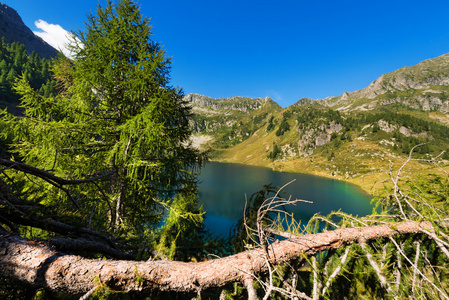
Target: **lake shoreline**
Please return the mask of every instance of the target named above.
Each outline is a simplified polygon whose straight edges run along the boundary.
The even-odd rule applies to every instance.
[[[312,172],[299,172],[296,168],[291,168],[287,165],[280,162],[271,163],[268,165],[264,164],[248,163],[225,159],[219,159],[215,158],[210,161],[213,162],[238,164],[250,166],[255,166],[268,168],[274,171],[279,172],[291,173],[312,175],[325,178],[337,180],[356,185],[365,192],[374,197],[376,194],[376,188],[373,188],[373,184],[382,180],[379,176],[376,176],[375,181],[372,174],[365,175],[355,178],[345,178],[336,174],[332,175],[331,173],[325,172],[320,170]],[[387,171],[383,171],[373,172],[378,174],[383,173],[388,176]]]
[[[373,197],[376,197],[375,193],[372,193],[373,189],[368,187],[367,185],[362,185],[358,183],[361,180],[346,179],[341,176],[329,174],[325,172],[299,172],[296,170],[288,167],[278,162],[275,164],[266,165],[262,164],[244,163],[236,161],[232,161],[220,159],[211,159],[209,162],[228,164],[234,164],[246,166],[260,167],[269,169],[275,172],[279,172],[297,174],[310,175],[330,179],[336,180],[354,185],[361,189],[364,192]],[[375,173],[380,173],[379,171]]]
[[[420,176],[431,173],[435,173],[443,175],[449,173],[449,161],[441,161],[438,167],[430,162],[413,160],[406,162],[407,158],[393,155],[389,155],[385,157],[377,157],[366,160],[348,158],[346,165],[353,165],[352,172],[346,172],[343,166],[337,162],[321,156],[298,157],[293,159],[272,161],[264,157],[256,157],[252,155],[245,156],[235,150],[231,151],[227,150],[216,150],[212,161],[227,163],[234,163],[253,166],[267,167],[274,171],[302,174],[307,174],[337,180],[356,185],[365,192],[373,196],[377,196],[385,193],[385,191],[392,188],[392,181],[390,176],[390,172],[395,176],[398,170],[402,168],[401,173],[402,179],[406,179],[412,182],[419,180]],[[403,168],[404,163],[407,163],[407,167]]]

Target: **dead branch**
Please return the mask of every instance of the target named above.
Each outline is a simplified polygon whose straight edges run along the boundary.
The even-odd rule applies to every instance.
[[[331,285],[333,280],[337,277],[341,270],[343,266],[346,262],[350,252],[351,248],[350,246],[347,246],[343,255],[340,260],[341,262],[331,275],[329,277],[322,291],[322,295],[325,295],[327,291],[327,290]]]
[[[96,182],[96,181],[112,175],[117,171],[113,170],[90,178],[85,179],[73,180],[68,180],[57,176],[47,171],[22,163],[0,158],[0,165],[7,167],[7,169],[14,169],[22,172],[26,174],[32,175],[42,179],[46,182],[63,191],[75,206],[79,209],[80,208],[77,202],[72,196],[70,190],[63,186],[70,185],[77,185],[85,183],[91,183],[95,185],[100,192],[104,197],[104,193]],[[109,207],[112,208],[107,197],[106,198]],[[1,172],[4,173],[5,169],[1,170]]]
[[[362,249],[363,250],[368,261],[374,271],[375,271],[381,285],[384,288],[390,293],[394,292],[391,288],[390,284],[382,273],[381,269],[377,263],[374,259],[366,244],[366,240],[362,239],[360,241],[359,239],[359,244]]]
[[[414,295],[415,293],[416,281],[418,265],[420,253],[420,246],[421,242],[420,241],[416,241],[414,242],[416,245],[416,252],[415,256],[413,273],[412,288],[412,294]]]
[[[1,165],[29,174],[39,177],[47,181],[55,183],[59,186],[70,185],[76,185],[84,183],[90,183],[106,177],[110,176],[116,172],[114,170],[96,176],[91,178],[75,180],[69,180],[56,176],[49,172],[26,164],[12,161],[0,158],[0,165]]]
[[[421,275],[423,279],[429,283],[435,290],[437,290],[444,299],[449,299],[449,296],[435,285],[430,279],[428,279],[426,275],[425,275],[414,265],[403,251],[401,248],[392,237],[389,237],[390,241],[395,245],[398,251],[413,268]]]

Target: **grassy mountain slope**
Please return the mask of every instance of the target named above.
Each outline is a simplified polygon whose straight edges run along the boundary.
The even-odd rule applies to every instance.
[[[209,136],[208,144],[203,146],[213,148],[216,160],[266,166],[278,170],[307,173],[336,178],[353,182],[374,193],[373,188],[377,188],[391,166],[399,167],[406,159],[412,147],[421,144],[415,151],[413,158],[429,159],[449,149],[449,85],[449,55],[444,55],[437,58],[425,61],[415,66],[402,68],[394,72],[383,75],[364,89],[336,97],[320,100],[302,99],[290,107],[282,109],[270,99],[253,99],[236,97],[224,99],[214,99],[198,95],[188,95],[194,107],[195,115],[193,126],[197,136]],[[436,169],[425,161],[410,163],[409,175],[413,177]],[[449,160],[449,153],[447,152],[440,157]]]

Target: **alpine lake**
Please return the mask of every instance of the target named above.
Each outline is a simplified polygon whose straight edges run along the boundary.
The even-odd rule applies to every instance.
[[[243,217],[245,202],[253,194],[261,190],[266,185],[271,183],[274,187],[281,187],[287,184],[283,189],[284,193],[278,195],[283,198],[300,199],[314,202],[310,203],[301,202],[285,207],[287,211],[293,214],[296,221],[301,221],[301,224],[307,224],[308,220],[316,213],[326,215],[332,211],[341,211],[353,215],[364,216],[372,213],[373,206],[370,201],[372,197],[357,186],[341,181],[307,174],[278,172],[268,168],[229,163],[211,162],[201,169],[199,189],[199,202],[206,212],[204,223],[212,235],[228,237],[231,228],[237,220]]]

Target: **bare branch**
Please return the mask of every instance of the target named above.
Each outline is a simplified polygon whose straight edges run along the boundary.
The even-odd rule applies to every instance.
[[[416,277],[418,267],[418,263],[420,255],[420,246],[421,242],[419,241],[415,241],[414,243],[416,246],[415,258],[414,262],[414,266],[412,284],[412,294],[415,295]]]
[[[393,289],[392,291],[390,284],[382,273],[382,272],[379,266],[372,256],[372,255],[368,248],[364,239],[360,239],[362,240],[359,240],[359,244],[362,249],[363,250],[368,261],[373,269],[375,271],[381,285],[384,288],[390,293],[393,293]]]
[[[316,257],[314,256],[311,258],[312,262],[312,266],[311,264],[313,275],[313,283],[312,296],[313,300],[318,300],[319,298],[319,286],[318,271],[316,261]]]
[[[94,287],[85,294],[81,297],[80,298],[79,300],[85,300],[89,299],[89,298],[98,288],[99,287]]]
[[[324,222],[329,224],[335,228],[339,228],[341,226],[339,226],[333,222],[319,215],[315,214],[310,220],[309,222],[314,220],[317,219],[315,220],[320,220]],[[329,215],[333,215],[332,213]]]
[[[428,231],[423,229],[422,232],[426,234],[434,240],[441,251],[445,254],[448,259],[449,257],[449,252],[447,248],[445,247],[449,247],[449,243],[446,242],[442,240],[432,231]]]
[[[331,275],[326,282],[326,283],[322,291],[322,295],[325,295],[327,291],[327,290],[331,285],[333,280],[337,277],[341,270],[343,266],[346,262],[349,255],[350,249],[351,251],[351,246],[347,246],[343,255],[340,260],[341,262]]]
[[[396,242],[392,237],[389,237],[391,242],[395,245],[398,251],[407,261],[416,271],[418,273],[422,276],[422,278],[435,288],[440,294],[440,296],[444,298],[445,299],[449,299],[448,295],[440,289],[425,275],[411,262],[407,256],[402,250]]]

